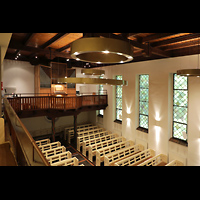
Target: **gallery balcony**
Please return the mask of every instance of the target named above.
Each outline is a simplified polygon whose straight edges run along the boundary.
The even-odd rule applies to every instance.
[[[72,115],[76,115],[84,111],[88,111],[104,109],[108,106],[107,97],[107,91],[104,91],[103,94],[96,93],[88,94],[70,95],[60,94],[54,95],[56,94],[16,94],[9,96],[7,96],[7,99],[10,104],[14,110],[20,118],[41,116],[58,117]]]

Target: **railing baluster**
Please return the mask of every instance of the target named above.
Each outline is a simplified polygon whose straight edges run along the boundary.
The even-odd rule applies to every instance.
[[[62,97],[48,96],[40,96],[22,97],[8,98],[9,101],[12,106],[15,110],[16,111],[24,110],[43,109],[65,109],[63,110],[72,109],[77,109],[83,106],[96,105],[102,105],[107,104],[107,95],[87,95],[83,96],[67,96]]]

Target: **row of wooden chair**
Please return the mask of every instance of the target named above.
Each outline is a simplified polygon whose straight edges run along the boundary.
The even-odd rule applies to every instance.
[[[40,140],[36,141],[36,143],[46,158],[48,162],[49,162],[51,166],[85,166],[82,164],[83,165],[79,165],[79,160],[75,157],[72,158],[72,154],[70,151],[66,151],[66,147],[60,145],[62,144],[59,142],[60,141],[51,143],[50,140],[51,139],[42,139],[44,140]]]
[[[132,140],[127,140],[123,137],[104,129],[105,128],[100,128],[91,124],[85,124],[77,127],[77,150],[81,152],[82,149],[82,155],[87,156],[88,151],[88,159],[93,163],[93,157],[96,156],[96,166],[100,166],[103,161],[104,166],[163,166],[180,166],[184,164],[178,160],[174,160],[167,164],[167,156],[163,154],[155,155],[155,151],[152,149],[148,149],[144,150],[144,147],[140,144],[136,144],[136,146]],[[71,165],[78,166],[79,161],[76,157],[72,158],[71,152],[67,151],[65,147],[59,142],[50,143],[49,139],[44,140],[40,140],[36,142],[43,153],[52,166],[67,165]],[[67,137],[69,144],[74,136],[74,127],[65,128],[65,139],[67,135]]]
[[[133,141],[127,140],[123,137],[119,137],[119,135],[110,131],[103,131],[96,133],[91,130],[81,130],[81,132],[78,132],[77,143],[77,148],[80,152],[82,146],[82,155],[86,156],[88,150],[88,159],[93,163],[93,156],[96,156],[96,166],[100,166],[103,161],[105,166],[136,166],[134,165],[143,166],[180,166],[184,164],[179,161],[175,160],[167,164],[167,156],[163,154],[155,155],[155,151],[152,149],[148,149],[144,150],[144,147],[140,144],[135,145]],[[93,130],[98,130],[95,126]]]
[[[71,143],[71,140],[74,136],[74,127],[72,126],[68,127],[67,126],[64,130],[64,139],[68,141],[68,143]],[[85,131],[86,130],[90,130],[89,127],[94,126],[90,123],[86,124],[78,125],[77,128],[77,132],[79,132],[81,130]]]

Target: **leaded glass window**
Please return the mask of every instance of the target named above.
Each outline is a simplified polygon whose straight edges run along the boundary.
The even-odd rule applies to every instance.
[[[99,85],[99,95],[103,95],[104,94],[103,91],[103,85]],[[102,116],[104,115],[104,110],[102,109],[98,111],[98,114]],[[98,78],[103,79],[103,76],[101,76]]]
[[[175,74],[174,73],[173,80],[173,137],[176,138],[186,141],[186,138],[184,138],[184,134],[183,132],[187,133],[187,118],[188,100],[188,77],[182,76]]]
[[[122,121],[122,87],[121,85],[117,85],[116,88],[116,119]],[[122,75],[119,75],[117,76],[116,77],[117,80],[122,80]]]
[[[139,75],[139,127],[141,127],[147,129],[148,129],[149,119],[148,121],[149,105],[149,75]]]

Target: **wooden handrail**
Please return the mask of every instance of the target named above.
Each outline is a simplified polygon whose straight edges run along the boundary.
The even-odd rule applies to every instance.
[[[44,165],[49,166],[50,166],[49,162],[46,159],[33,138],[29,132],[21,121],[18,116],[15,112],[8,100],[5,98],[4,97],[4,102],[5,110],[14,129],[16,133],[16,135],[22,150],[28,164],[31,165],[32,159],[31,161],[23,150],[24,149],[23,144],[23,140],[22,142],[20,136],[24,135],[23,138],[28,138],[29,142],[32,144],[33,156],[34,159],[34,149],[35,149]]]
[[[103,105],[107,104],[107,95],[85,95],[83,96],[60,97],[50,96],[38,96],[20,97],[8,98],[8,100],[11,105],[16,112],[23,111],[23,110],[52,109],[61,109],[65,110],[70,109],[77,109],[83,106],[94,105]]]

